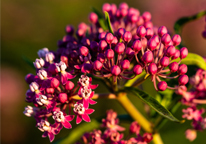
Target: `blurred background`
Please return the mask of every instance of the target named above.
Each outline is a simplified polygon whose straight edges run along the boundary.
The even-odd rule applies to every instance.
[[[24,108],[28,104],[24,101],[26,91],[29,87],[24,80],[24,76],[28,73],[35,73],[35,71],[29,66],[25,62],[22,57],[26,57],[34,61],[37,57],[37,51],[43,47],[47,47],[51,50],[57,49],[57,41],[65,35],[64,29],[67,24],[71,24],[76,28],[79,22],[84,22],[89,23],[88,19],[88,15],[91,11],[91,7],[94,7],[101,11],[102,4],[109,1],[101,0],[34,0],[36,1],[28,0],[2,0],[1,3],[1,88],[0,92],[1,100],[1,144],[14,144],[19,143],[23,144],[44,143],[44,144],[49,143],[48,138],[41,138],[42,133],[35,126],[35,119],[27,117],[23,114]],[[141,13],[148,11],[152,13],[152,20],[155,25],[159,26],[164,25],[172,32],[175,21],[184,16],[189,16],[206,9],[206,0],[157,0],[126,0],[129,6],[139,9]],[[190,52],[196,53],[202,56],[206,56],[206,40],[202,38],[201,34],[205,25],[204,18],[202,18],[184,25],[182,37],[184,43]],[[162,129],[161,134],[163,141],[167,144],[172,144],[176,143],[186,144],[190,142],[185,139],[184,133],[186,129],[190,127],[190,122],[179,124],[171,122],[168,122],[166,126]],[[95,115],[94,113],[90,117],[97,118],[104,115],[106,110],[112,108],[119,113],[122,114],[126,113],[116,101],[112,100],[98,100],[98,104],[92,107],[96,109]],[[198,132],[197,139],[191,143],[198,144],[202,144],[206,141],[201,140],[205,137],[206,132]],[[71,131],[64,129],[57,135],[55,140],[66,137]],[[143,106],[140,100],[134,97],[130,97],[141,110]],[[109,3],[114,3],[118,5],[122,1],[114,0],[110,0]],[[180,110],[174,115],[181,119],[181,110]],[[102,92],[101,84],[96,92]],[[148,89],[149,94],[153,91]],[[72,127],[76,127],[74,123]]]

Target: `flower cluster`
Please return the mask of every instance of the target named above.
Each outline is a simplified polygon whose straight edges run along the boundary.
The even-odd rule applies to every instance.
[[[112,110],[108,110],[106,119],[102,119],[102,128],[104,128],[105,129],[103,133],[102,132],[101,130],[93,130],[93,131],[89,133],[85,133],[82,137],[82,142],[78,142],[78,144],[84,143],[85,144],[99,144],[103,143],[114,144],[145,144],[149,143],[152,139],[152,134],[148,133],[144,133],[142,137],[140,134],[140,129],[141,129],[138,123],[136,122],[131,123],[129,131],[131,132],[127,138],[122,138],[124,137],[123,133],[120,133],[120,132],[125,130],[125,128],[118,125],[119,121],[119,120],[117,117],[117,113]],[[136,135],[133,137],[131,137],[131,135]]]
[[[97,77],[106,78],[114,77],[113,78],[114,83],[119,79],[124,79],[129,80],[140,74],[144,71],[150,76],[156,90],[164,91],[166,88],[173,89],[177,89],[178,86],[174,87],[168,86],[165,80],[168,79],[174,79],[178,78],[179,85],[185,85],[188,81],[188,76],[186,75],[187,67],[185,64],[180,64],[181,60],[187,56],[188,52],[187,48],[184,47],[179,50],[174,47],[179,45],[181,41],[181,37],[176,34],[171,37],[166,27],[162,26],[158,28],[154,26],[151,21],[151,14],[148,12],[144,12],[141,16],[138,9],[128,7],[127,3],[120,3],[119,8],[114,4],[105,3],[102,8],[103,12],[108,12],[111,20],[111,26],[114,32],[114,34],[107,31],[103,31],[97,15],[93,11],[89,16],[91,26],[84,23],[80,23],[76,32],[77,38],[73,36],[74,31],[73,27],[69,25],[66,28],[67,35],[63,37],[63,39],[58,42],[57,56],[63,61],[76,73],[82,72],[90,73]]]
[[[192,86],[192,87],[188,92],[187,89],[185,86],[180,87],[177,91],[177,94],[182,95],[182,99],[181,101],[183,105],[189,106],[187,108],[182,110],[184,114],[183,115],[182,117],[188,120],[192,120],[192,125],[193,129],[188,129],[186,132],[186,137],[191,141],[193,141],[196,137],[196,130],[201,131],[205,129],[206,129],[206,116],[205,109],[203,108],[199,109],[198,107],[201,105],[206,104],[206,71],[202,69],[198,69],[196,73],[193,77],[190,78],[190,83]]]
[[[87,115],[94,112],[94,110],[89,108],[89,104],[95,104],[96,102],[91,99],[95,93],[91,90],[97,88],[97,85],[92,85],[92,79],[85,75],[81,75],[81,78],[79,78],[78,84],[75,86],[73,82],[69,80],[75,77],[71,72],[67,72],[67,65],[61,61],[58,63],[55,58],[56,57],[54,53],[50,52],[47,48],[44,48],[38,51],[40,59],[36,59],[34,63],[36,70],[36,75],[29,74],[25,77],[26,81],[29,85],[30,89],[26,92],[26,102],[34,104],[34,107],[28,105],[25,109],[24,114],[29,117],[34,117],[36,121],[38,129],[45,133],[41,136],[43,137],[49,136],[50,141],[54,141],[54,135],[58,134],[63,127],[70,129],[73,127],[70,123],[74,118],[75,114],[77,116],[76,123],[79,124],[83,120],[90,123],[90,117]],[[55,123],[51,125],[48,119],[51,115]],[[68,113],[66,113],[66,108],[70,109]],[[76,100],[75,96],[78,98]],[[71,114],[74,113],[74,115]]]

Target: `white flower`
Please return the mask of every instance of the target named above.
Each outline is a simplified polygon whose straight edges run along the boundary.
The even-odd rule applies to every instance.
[[[65,63],[61,61],[59,62],[61,63],[56,63],[56,67],[59,73],[60,72],[65,72],[65,71],[67,67]]]
[[[39,108],[28,106],[26,108],[25,106],[25,111],[23,112],[26,116],[30,117],[34,115],[35,115],[35,114],[38,109]]]
[[[90,80],[88,76],[81,75],[81,78],[79,80],[80,83],[83,87],[88,86],[89,86],[89,80]]]
[[[52,63],[55,58],[54,54],[52,52],[48,52],[47,54],[46,52],[45,59],[46,61],[50,63]]]
[[[40,79],[42,80],[47,79],[47,72],[44,70],[39,70],[37,74]]]
[[[76,104],[78,103],[74,104],[74,110],[73,108],[74,112],[75,112],[81,115],[82,114],[84,114],[85,110],[84,106],[82,105],[84,104],[79,103],[81,104]]]
[[[43,67],[45,63],[43,59],[41,57],[40,59],[36,59],[34,63],[33,61],[33,63],[35,67],[35,68],[39,69]]]
[[[37,123],[38,129],[43,132],[45,131],[49,131],[51,129],[50,124],[48,121],[42,119],[41,122]]]
[[[36,97],[36,101],[39,105],[43,105],[43,104],[47,105],[49,101],[48,101],[46,96],[42,95],[38,95],[40,96],[37,98]]]
[[[36,82],[32,82],[29,86],[30,86],[30,90],[33,92],[38,91],[39,86]]]
[[[58,122],[62,122],[64,120],[64,116],[62,111],[54,111],[53,116],[52,116],[54,120],[56,120]]]

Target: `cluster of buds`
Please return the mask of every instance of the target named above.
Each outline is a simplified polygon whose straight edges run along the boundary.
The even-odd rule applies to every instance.
[[[190,78],[190,83],[192,87],[191,89],[187,91],[187,88],[184,86],[180,87],[176,92],[178,93],[176,94],[182,95],[182,101],[181,99],[182,104],[188,106],[187,108],[182,110],[184,114],[183,115],[182,117],[188,120],[192,120],[192,125],[193,129],[188,129],[186,132],[186,137],[191,141],[193,141],[196,137],[196,131],[201,131],[205,129],[206,129],[206,115],[205,110],[204,108],[198,109],[199,106],[202,105],[206,104],[206,71],[202,69],[198,69],[195,75]]]
[[[117,113],[112,110],[108,110],[106,119],[102,119],[102,128],[105,128],[105,132],[104,130],[103,134],[101,130],[95,130],[89,133],[85,133],[82,137],[82,140],[84,144],[98,144],[102,143],[121,144],[145,144],[149,143],[152,139],[152,134],[146,133],[145,132],[142,137],[140,134],[140,129],[141,129],[138,123],[136,122],[131,123],[129,131],[130,131],[130,134],[128,135],[135,135],[135,137],[126,137],[124,140],[124,135],[123,133],[119,133],[125,130],[125,128],[118,125],[119,121],[119,120],[117,117]],[[78,144],[81,144],[81,142],[78,142]]]
[[[102,10],[108,12],[111,20],[111,27],[113,28],[114,34],[102,30],[98,21],[98,16],[93,12],[88,16],[92,24],[91,26],[81,23],[79,24],[77,32],[77,39],[73,36],[74,30],[70,25],[66,27],[67,35],[63,37],[63,39],[58,42],[57,56],[63,61],[76,73],[82,72],[85,73],[90,73],[97,77],[106,78],[114,77],[113,78],[114,83],[119,79],[124,79],[129,80],[140,74],[144,71],[150,76],[156,90],[163,91],[167,88],[172,89],[177,89],[178,86],[172,87],[168,86],[166,82],[167,79],[174,79],[178,78],[179,86],[184,85],[188,82],[188,76],[186,75],[187,67],[185,64],[180,64],[182,59],[186,58],[188,52],[187,48],[184,47],[179,50],[175,48],[181,43],[181,38],[177,33],[171,37],[166,27],[162,26],[158,28],[153,26],[151,19],[151,14],[148,12],[144,12],[141,16],[139,10],[133,8],[129,8],[126,3],[120,3],[118,10],[116,5],[107,3],[103,5]]]
[[[40,58],[35,60],[34,65],[36,68],[36,75],[29,74],[25,77],[26,81],[29,85],[30,89],[26,92],[26,102],[35,104],[33,107],[28,105],[25,109],[24,114],[29,117],[34,117],[36,121],[38,129],[44,132],[43,137],[49,137],[50,141],[54,141],[54,135],[58,134],[63,127],[69,129],[73,128],[69,121],[72,121],[76,114],[76,123],[79,124],[83,120],[90,123],[90,117],[87,115],[94,112],[94,110],[89,108],[89,104],[95,104],[96,102],[91,99],[95,93],[91,90],[97,88],[97,85],[92,85],[92,79],[85,75],[81,75],[81,77],[75,86],[73,82],[69,80],[75,77],[71,72],[67,72],[67,65],[61,60],[58,64],[55,60],[55,54],[49,51],[46,47],[42,49],[37,52]],[[49,116],[53,118],[54,123],[52,125],[48,120]],[[66,112],[67,108],[69,109],[68,113]]]

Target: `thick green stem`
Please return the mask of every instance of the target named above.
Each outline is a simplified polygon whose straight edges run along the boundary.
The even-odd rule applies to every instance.
[[[153,140],[152,140],[154,144],[164,144],[159,133],[154,133],[153,136]]]
[[[143,129],[147,132],[151,133],[153,132],[152,125],[142,114],[138,111],[128,98],[126,94],[127,93],[119,93],[117,97],[117,99],[124,108],[133,119],[138,122]]]

